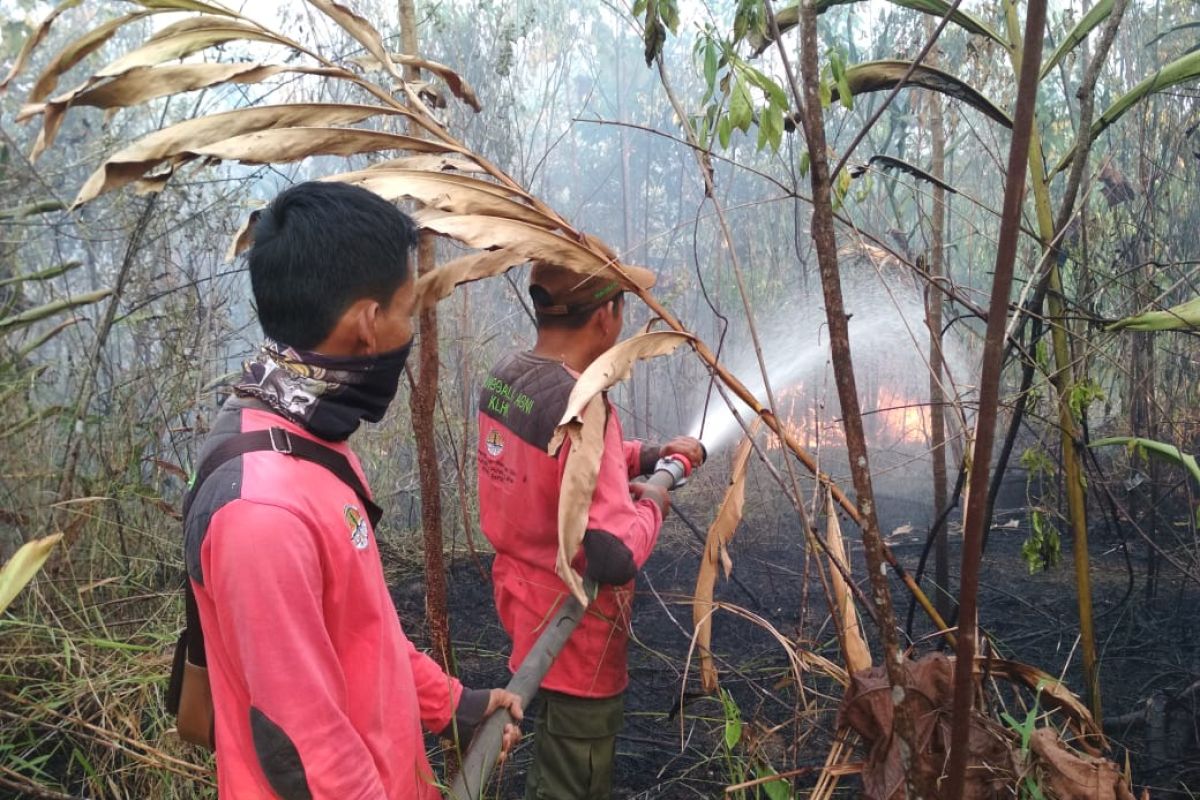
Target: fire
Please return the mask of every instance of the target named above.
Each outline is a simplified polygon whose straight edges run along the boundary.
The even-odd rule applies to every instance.
[[[873,392],[872,402],[863,402],[864,427],[868,442],[871,446],[886,448],[904,445],[927,448],[930,426],[928,405],[924,398],[911,396],[893,387],[880,387]],[[797,385],[783,392],[778,398],[781,409],[780,417],[787,433],[804,448],[810,450],[827,447],[841,449],[846,445],[844,428],[836,413],[822,407],[802,385]],[[768,450],[780,448],[778,437],[772,437],[768,444]]]
[[[872,415],[877,419],[878,430],[874,437],[868,436],[875,443],[882,446],[905,444],[925,446],[928,442],[930,428],[928,404],[919,399],[912,399],[898,392],[885,387],[876,392],[876,413]]]

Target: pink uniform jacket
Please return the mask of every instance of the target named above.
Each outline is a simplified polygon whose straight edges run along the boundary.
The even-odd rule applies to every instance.
[[[478,474],[482,530],[497,551],[492,572],[497,613],[513,643],[510,667],[515,673],[555,609],[567,597],[567,588],[554,571],[558,544],[557,500],[569,442],[554,456],[547,453],[548,444],[577,378],[560,363],[525,352],[508,356],[490,372],[481,392],[479,412]],[[629,477],[650,471],[658,450],[623,440],[620,423],[610,403],[605,435],[605,448],[589,514],[585,546],[587,555],[575,566],[587,569],[586,557],[607,562],[601,571],[611,578],[602,589],[541,684],[543,688],[581,697],[607,698],[622,692],[628,683],[626,656],[634,575],[651,553],[663,522],[660,508],[650,499],[632,500],[629,489]]]
[[[194,498],[187,520],[185,554],[202,621],[215,710],[216,761],[220,796],[242,800],[279,797],[342,800],[437,798],[421,729],[441,731],[470,704],[478,713],[479,693],[467,692],[407,640],[385,582],[373,530],[354,491],[321,466],[274,452],[251,452],[216,469]],[[314,437],[296,424],[235,398],[222,410],[204,451],[228,435],[280,425],[294,436]],[[361,467],[346,443],[320,442],[344,454],[361,477]]]

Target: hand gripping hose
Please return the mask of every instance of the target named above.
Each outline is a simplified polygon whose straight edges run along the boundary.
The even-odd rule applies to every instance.
[[[506,688],[519,697],[523,708],[527,708],[540,687],[541,682],[586,611],[576,598],[569,594],[546,626]],[[500,753],[505,725],[514,721],[505,709],[491,715],[483,721],[475,733],[463,757],[461,769],[450,785],[448,796],[451,800],[480,800]],[[679,456],[670,456],[659,461],[655,471],[646,481],[668,490],[679,486],[691,471],[691,465]],[[585,579],[584,588],[589,598],[595,598],[598,586],[592,581]]]

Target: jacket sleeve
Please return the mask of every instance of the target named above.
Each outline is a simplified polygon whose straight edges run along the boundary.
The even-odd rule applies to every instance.
[[[457,729],[465,741],[482,716],[482,709],[478,708],[482,692],[484,709],[486,708],[488,690],[466,690],[458,680],[446,674],[435,660],[415,647],[405,636],[405,646],[408,654],[417,695],[422,725],[430,732],[449,737]]]
[[[585,574],[601,583],[621,585],[633,579],[637,570],[646,562],[656,543],[663,522],[660,507],[650,498],[634,501],[629,493],[630,451],[622,439],[620,425],[610,406],[605,432],[604,448],[583,543]],[[560,477],[564,468],[570,448],[569,439],[558,453]]]
[[[258,762],[269,784],[283,800],[297,798],[358,800],[385,796],[381,779],[370,754],[346,715],[345,675],[340,666],[324,623],[322,568],[313,533],[303,521],[284,509],[237,499],[221,508],[211,521],[207,541],[206,587],[215,605],[225,649],[240,667],[250,695],[250,726]]]
[[[628,440],[623,442],[624,453],[627,464],[629,478],[651,474],[660,456],[661,446],[651,444],[637,440]]]

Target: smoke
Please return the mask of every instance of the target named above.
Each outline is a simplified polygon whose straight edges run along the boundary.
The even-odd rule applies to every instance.
[[[923,300],[914,287],[894,281],[886,283],[875,275],[848,281],[844,287],[855,376],[869,442],[873,447],[902,449],[912,453],[927,448],[929,395],[929,335],[924,323]],[[757,326],[772,390],[779,407],[775,411],[803,445],[844,445],[822,298],[819,294],[803,295],[761,320]],[[695,412],[688,431],[702,439],[710,452],[718,452],[739,438],[743,429],[723,399],[706,385],[699,387],[692,402]],[[740,332],[726,360],[732,370],[765,406],[770,404],[747,329]],[[963,392],[955,380],[967,375],[970,359],[961,339],[948,335],[943,343],[948,376],[944,381],[945,394],[951,399]],[[737,412],[748,420],[749,409],[737,402]]]

